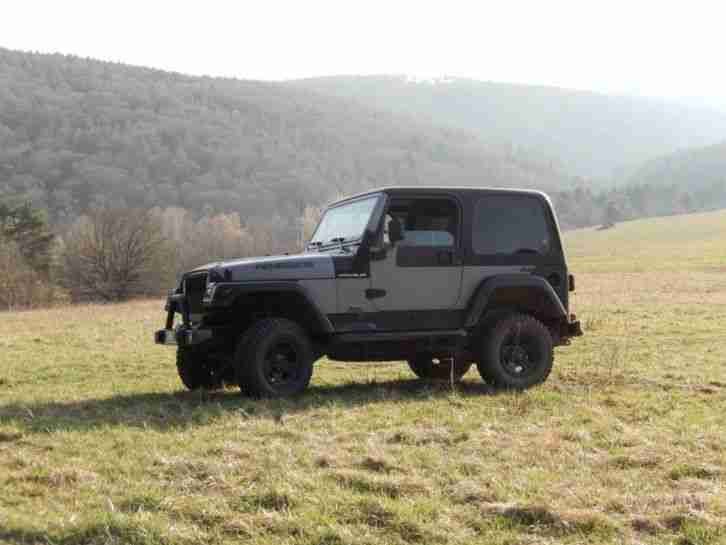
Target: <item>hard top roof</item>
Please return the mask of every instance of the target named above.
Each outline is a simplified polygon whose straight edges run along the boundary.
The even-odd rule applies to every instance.
[[[549,198],[543,191],[525,189],[461,186],[386,186],[377,188],[342,198],[327,205],[332,206],[344,203],[344,202],[379,193],[395,194],[400,195],[431,194],[455,194],[480,193],[530,195],[544,200],[549,203]]]

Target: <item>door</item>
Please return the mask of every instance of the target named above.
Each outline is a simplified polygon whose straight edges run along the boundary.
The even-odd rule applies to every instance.
[[[367,293],[377,311],[382,313],[408,311],[417,311],[424,318],[427,311],[441,315],[441,311],[455,309],[459,301],[462,281],[461,211],[459,203],[451,197],[417,197],[411,198],[395,197],[390,200],[385,216],[381,243],[384,251],[370,262],[370,289]],[[422,323],[432,323],[425,318]]]

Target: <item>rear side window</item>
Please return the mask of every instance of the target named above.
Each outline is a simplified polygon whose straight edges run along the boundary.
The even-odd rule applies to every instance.
[[[548,254],[552,246],[552,237],[543,205],[538,198],[526,196],[502,195],[483,196],[475,206],[474,229],[472,243],[474,253],[480,255],[489,255]]]

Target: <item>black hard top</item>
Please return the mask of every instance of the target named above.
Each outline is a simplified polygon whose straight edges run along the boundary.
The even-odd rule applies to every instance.
[[[545,201],[550,205],[550,199],[545,193],[536,190],[504,188],[479,187],[445,186],[387,186],[373,189],[343,198],[328,205],[333,206],[352,200],[371,195],[381,193],[400,196],[401,195],[411,196],[416,195],[433,195],[437,194],[446,195],[457,195],[465,197],[475,194],[498,194],[521,195],[529,195]]]

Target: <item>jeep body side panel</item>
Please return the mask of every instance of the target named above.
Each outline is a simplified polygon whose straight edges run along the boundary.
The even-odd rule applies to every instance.
[[[460,265],[403,266],[398,258],[402,248],[398,245],[388,249],[386,258],[371,263],[370,289],[381,295],[372,299],[372,303],[376,310],[383,312],[408,310],[413,311],[447,309],[457,308],[460,297],[460,292],[462,269]]]
[[[315,280],[300,280],[299,283],[310,301],[319,311],[321,314],[328,315],[336,312],[337,306],[336,279],[317,279]]]
[[[330,313],[341,314],[351,314],[358,315],[362,313],[372,313],[376,311],[371,298],[366,294],[370,287],[370,280],[368,276],[362,277],[339,277],[336,279],[337,301],[336,309]]]

